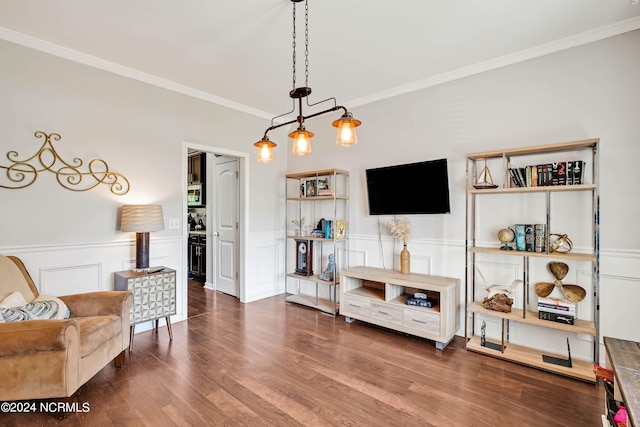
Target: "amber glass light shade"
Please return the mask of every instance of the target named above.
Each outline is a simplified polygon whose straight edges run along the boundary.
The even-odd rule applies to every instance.
[[[309,155],[312,151],[311,146],[311,139],[314,135],[314,133],[305,130],[304,126],[301,125],[296,131],[290,133],[288,136],[293,139],[293,143],[292,152],[294,155],[301,156]]]
[[[254,146],[258,148],[258,152],[257,157],[258,162],[266,163],[270,163],[274,161],[273,151],[273,147],[278,146],[273,142],[269,141],[269,139],[265,136],[263,139],[255,143],[254,142]]]
[[[336,139],[337,145],[343,147],[349,147],[357,144],[358,141],[356,129],[354,129],[362,123],[358,120],[352,117],[351,113],[345,113],[341,118],[337,120],[332,123],[333,126],[338,128]]]

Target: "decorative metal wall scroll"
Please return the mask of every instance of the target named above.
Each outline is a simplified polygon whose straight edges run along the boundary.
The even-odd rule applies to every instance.
[[[99,159],[93,159],[88,164],[88,171],[83,172],[79,169],[83,166],[83,160],[76,157],[69,163],[61,158],[53,146],[52,141],[59,141],[62,137],[56,133],[47,134],[41,131],[35,131],[35,138],[45,138],[45,141],[37,153],[26,159],[19,159],[18,151],[12,150],[7,153],[7,158],[12,164],[8,166],[0,165],[0,169],[5,170],[7,183],[3,183],[4,178],[0,176],[0,188],[13,189],[26,188],[35,182],[41,172],[48,171],[53,173],[60,185],[69,190],[78,192],[91,190],[100,184],[105,184],[109,186],[112,193],[118,195],[125,195],[130,190],[130,183],[123,175],[110,171],[106,161]]]

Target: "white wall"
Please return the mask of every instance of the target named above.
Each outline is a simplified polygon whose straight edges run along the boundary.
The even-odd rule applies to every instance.
[[[159,203],[164,207],[165,230],[151,234],[151,264],[161,264],[177,269],[179,287],[177,320],[186,316],[186,254],[183,188],[186,181],[186,142],[228,151],[249,153],[250,162],[256,163],[252,143],[260,137],[268,124],[265,120],[7,42],[0,42],[0,126],[3,131],[0,140],[0,166],[11,166],[5,154],[14,149],[22,160],[36,153],[44,141],[33,136],[36,130],[59,133],[63,139],[53,145],[63,159],[70,162],[77,157],[85,163],[81,170],[86,171],[88,162],[96,158],[104,160],[112,170],[125,176],[132,185],[127,195],[113,195],[105,184],[86,192],[69,191],[59,185],[53,173],[42,171],[32,185],[23,189],[0,188],[0,253],[21,255],[37,283],[41,271],[57,270],[56,285],[48,288],[54,294],[66,293],[70,281],[78,292],[100,289],[112,289],[113,272],[128,268],[135,255],[135,234],[118,231],[118,212],[122,204]],[[285,171],[286,157],[281,157],[273,163],[259,167],[249,164],[249,220],[245,233],[268,237],[271,247],[275,241],[274,228],[280,216],[278,184]],[[273,293],[275,279],[256,276],[254,265],[249,263],[244,274],[247,301],[266,295],[265,286]],[[259,247],[248,245],[248,260],[258,259]],[[11,186],[5,170],[0,168],[0,186]],[[168,229],[168,219],[180,219],[179,229]]]
[[[283,173],[335,167],[351,170],[350,245],[351,263],[391,267],[400,247],[384,237],[384,253],[379,253],[377,218],[367,216],[364,177],[365,168],[448,157],[453,214],[411,217],[413,234],[410,244],[414,271],[457,277],[464,281],[464,235],[465,153],[594,137],[601,137],[601,334],[639,340],[637,303],[640,295],[640,276],[634,267],[640,259],[636,222],[640,208],[634,165],[640,154],[640,81],[640,30],[602,41],[354,109],[354,114],[364,122],[359,129],[360,145],[350,149],[338,149],[333,142],[332,116],[313,119],[306,126],[316,134],[313,154],[305,159],[290,156],[282,129],[269,137],[279,143],[274,164],[249,164],[249,215],[245,302],[280,293],[283,288],[284,218]],[[184,142],[249,153],[250,160],[255,156],[252,143],[261,136],[268,123],[254,117],[9,43],[0,41],[0,129],[0,167],[7,164],[5,153],[13,149],[23,156],[32,155],[42,142],[32,136],[36,130],[60,133],[64,139],[55,145],[63,159],[104,159],[112,169],[131,180],[132,190],[125,196],[113,196],[105,186],[78,194],[61,188],[50,173],[41,173],[36,183],[23,190],[0,189],[0,253],[21,255],[32,274],[64,288],[64,274],[51,276],[47,272],[68,270],[70,278],[84,273],[77,285],[78,291],[112,288],[112,272],[127,268],[134,256],[134,236],[117,231],[117,210],[124,203],[163,203],[166,219],[179,218],[182,228],[152,233],[151,263],[161,263],[178,270],[180,318],[186,313],[183,225]],[[516,266],[508,265],[503,268],[517,274]]]
[[[451,215],[411,216],[412,236],[409,246],[413,271],[461,278],[464,287],[465,269],[465,153],[600,137],[601,255],[601,334],[640,341],[640,313],[635,306],[640,299],[640,274],[635,266],[640,260],[640,234],[636,221],[640,214],[640,193],[637,186],[636,164],[640,154],[640,30],[594,43],[357,108],[352,113],[364,123],[358,128],[360,143],[355,148],[342,149],[335,146],[331,118],[314,118],[306,126],[316,134],[312,155],[304,158],[289,155],[287,171],[294,172],[335,167],[351,171],[350,241],[351,265],[393,266],[401,246],[396,244],[394,254],[386,227],[382,226],[384,259],[379,250],[377,217],[367,215],[364,172],[366,168],[441,158],[448,158],[452,209]],[[515,259],[484,259],[485,267],[504,279],[521,276],[522,260]],[[481,231],[480,238],[485,245],[498,244],[494,236],[500,226]],[[495,201],[495,212],[512,212],[512,198]],[[587,281],[588,265],[572,267],[575,280]],[[584,338],[575,356],[590,359],[589,339]],[[563,217],[560,223],[569,224],[575,219],[568,204],[558,215]],[[529,339],[529,332],[520,334],[521,325],[512,328],[512,340]],[[546,332],[534,338],[533,346],[545,346]],[[557,337],[558,352],[565,353],[564,338]],[[591,238],[575,233],[573,239],[580,241]],[[521,222],[512,215],[510,223]],[[428,184],[424,183],[424,192],[428,195]],[[494,174],[494,180],[499,184],[500,177]],[[540,277],[545,275],[543,264]],[[462,325],[458,334],[464,335]]]

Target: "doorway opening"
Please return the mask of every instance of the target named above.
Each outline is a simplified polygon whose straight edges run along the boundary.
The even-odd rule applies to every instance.
[[[186,263],[185,286],[185,303],[188,299],[188,291],[194,284],[194,280],[206,288],[236,297],[242,302],[245,300],[245,261],[246,240],[248,185],[248,154],[185,142],[184,147],[185,182],[184,215],[187,225],[184,229],[184,250]]]

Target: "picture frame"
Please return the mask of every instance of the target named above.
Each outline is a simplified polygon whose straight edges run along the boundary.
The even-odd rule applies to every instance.
[[[317,184],[316,179],[310,179],[305,181],[305,197],[313,197],[317,196]]]
[[[345,239],[347,230],[346,225],[346,221],[344,220],[336,220],[335,231],[335,235],[336,239]]]

